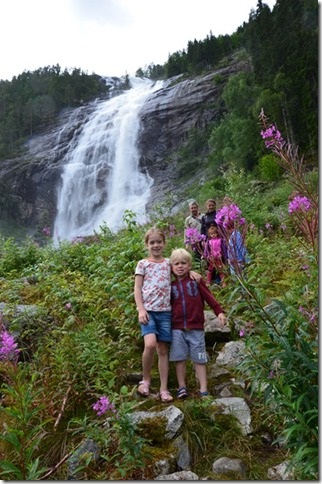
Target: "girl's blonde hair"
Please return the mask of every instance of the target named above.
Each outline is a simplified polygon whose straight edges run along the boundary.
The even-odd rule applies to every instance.
[[[164,232],[160,229],[156,227],[151,227],[145,234],[144,239],[145,245],[147,245],[149,240],[150,236],[155,234],[160,236],[165,244],[166,241]]]
[[[177,260],[179,259],[188,262],[191,266],[192,262],[192,257],[190,253],[186,250],[182,248],[178,248],[180,249],[174,249],[171,254],[169,260],[170,260],[170,264],[172,264]]]

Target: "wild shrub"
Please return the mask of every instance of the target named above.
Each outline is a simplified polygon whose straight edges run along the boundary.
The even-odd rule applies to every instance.
[[[276,159],[273,155],[269,154],[270,155],[265,155],[259,160],[258,169],[260,176],[261,180],[268,182],[270,182],[277,181],[280,177],[282,173],[282,170]]]
[[[42,252],[38,245],[31,239],[27,239],[22,245],[17,243],[11,238],[5,238],[0,236],[0,277],[13,278],[17,277],[25,267],[35,265],[41,258]]]

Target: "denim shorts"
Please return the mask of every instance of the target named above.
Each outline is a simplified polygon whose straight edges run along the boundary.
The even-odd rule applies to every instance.
[[[205,339],[205,335],[204,330],[172,330],[172,341],[170,349],[169,360],[172,361],[182,361],[190,359],[192,361],[199,364],[205,364],[208,360],[206,350]]]
[[[141,332],[142,336],[149,334],[156,334],[157,338],[157,341],[166,342],[171,342],[172,338],[171,327],[171,311],[147,311],[149,316],[149,320],[147,324],[141,324]]]

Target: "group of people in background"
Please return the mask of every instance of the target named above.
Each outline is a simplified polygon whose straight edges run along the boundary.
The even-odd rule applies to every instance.
[[[200,213],[197,201],[193,201],[189,203],[190,215],[186,217],[184,225],[185,231],[190,228],[197,230],[201,236],[199,243],[190,244],[185,238],[185,243],[187,248],[193,251],[197,260],[205,260],[207,264],[207,284],[209,285],[213,282],[225,287],[226,283],[225,279],[226,269],[228,265],[231,274],[236,274],[236,265],[241,269],[245,264],[247,260],[247,251],[242,236],[232,221],[224,228],[217,223],[216,217],[217,213],[216,208],[216,202],[213,198],[206,201],[206,210],[205,214]],[[233,203],[227,196],[223,201],[223,205]]]

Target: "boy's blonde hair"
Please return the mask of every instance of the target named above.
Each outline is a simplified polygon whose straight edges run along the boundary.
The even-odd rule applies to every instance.
[[[190,253],[186,250],[182,248],[178,248],[180,249],[174,249],[171,254],[169,260],[170,260],[170,264],[173,264],[177,259],[183,260],[187,262],[191,265],[192,265],[192,257]]]
[[[164,232],[160,229],[156,227],[151,227],[145,234],[144,239],[145,245],[147,245],[149,240],[150,236],[155,234],[159,235],[162,239],[165,244],[166,241]]]

